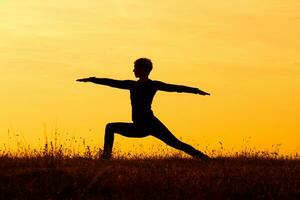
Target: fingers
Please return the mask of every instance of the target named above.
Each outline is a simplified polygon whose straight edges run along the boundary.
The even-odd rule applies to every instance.
[[[78,79],[75,81],[82,82],[88,82],[89,80],[89,78],[84,78],[82,79]]]
[[[78,79],[75,81],[82,82],[92,82],[97,78],[95,77],[91,77],[87,78]]]
[[[205,92],[201,91],[197,94],[202,95],[206,96],[204,95],[210,95],[210,93]]]

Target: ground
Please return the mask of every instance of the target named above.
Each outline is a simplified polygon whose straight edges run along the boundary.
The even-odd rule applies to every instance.
[[[1,155],[0,160],[0,199],[7,199],[274,199],[300,199],[300,160],[296,158],[281,158],[232,156],[234,157],[218,157],[208,162],[188,158],[174,157],[118,158],[111,160],[102,160],[86,157],[71,157],[46,155],[42,156],[16,157]]]

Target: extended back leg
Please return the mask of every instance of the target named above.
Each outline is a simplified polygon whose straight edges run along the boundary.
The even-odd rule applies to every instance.
[[[209,156],[196,149],[190,145],[183,142],[177,139],[167,128],[164,124],[157,119],[152,135],[156,137],[164,142],[168,145],[179,150],[183,151],[188,154],[195,158],[205,159],[205,160],[209,159]]]

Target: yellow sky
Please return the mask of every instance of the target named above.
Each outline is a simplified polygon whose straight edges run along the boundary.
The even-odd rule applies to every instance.
[[[70,136],[86,138],[89,143],[101,147],[103,140],[103,132],[106,123],[117,121],[130,121],[130,105],[128,92],[103,86],[74,82],[77,78],[93,76],[120,79],[134,79],[132,68],[134,60],[140,57],[149,57],[154,63],[151,79],[172,83],[193,86],[212,93],[210,97],[189,94],[158,92],[153,104],[153,111],[169,128],[177,137],[188,143],[197,144],[200,149],[218,149],[220,140],[226,149],[240,149],[247,145],[261,150],[272,149],[272,145],[281,144],[280,149],[282,153],[300,153],[300,130],[299,126],[300,112],[300,2],[296,0],[246,0],[160,1],[120,0],[116,1],[82,0],[55,0],[49,1],[27,0],[0,0],[0,7],[0,85],[1,89],[0,108],[0,150],[6,145],[14,146],[17,142],[33,146],[42,145],[46,131],[50,138],[54,129],[61,133],[61,140]],[[163,144],[152,138],[138,139],[130,139],[117,136],[116,141],[120,148],[133,149],[132,145],[158,145]]]

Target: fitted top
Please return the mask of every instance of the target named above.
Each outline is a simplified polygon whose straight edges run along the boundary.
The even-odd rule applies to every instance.
[[[135,122],[143,122],[155,117],[151,108],[152,102],[155,94],[158,90],[172,92],[177,92],[198,93],[202,91],[197,88],[185,86],[181,85],[169,84],[159,81],[152,80],[148,79],[147,81],[121,80],[117,80],[105,78],[95,78],[91,81],[94,83],[105,85],[121,89],[126,89],[130,91],[130,96],[132,111],[132,120]]]

